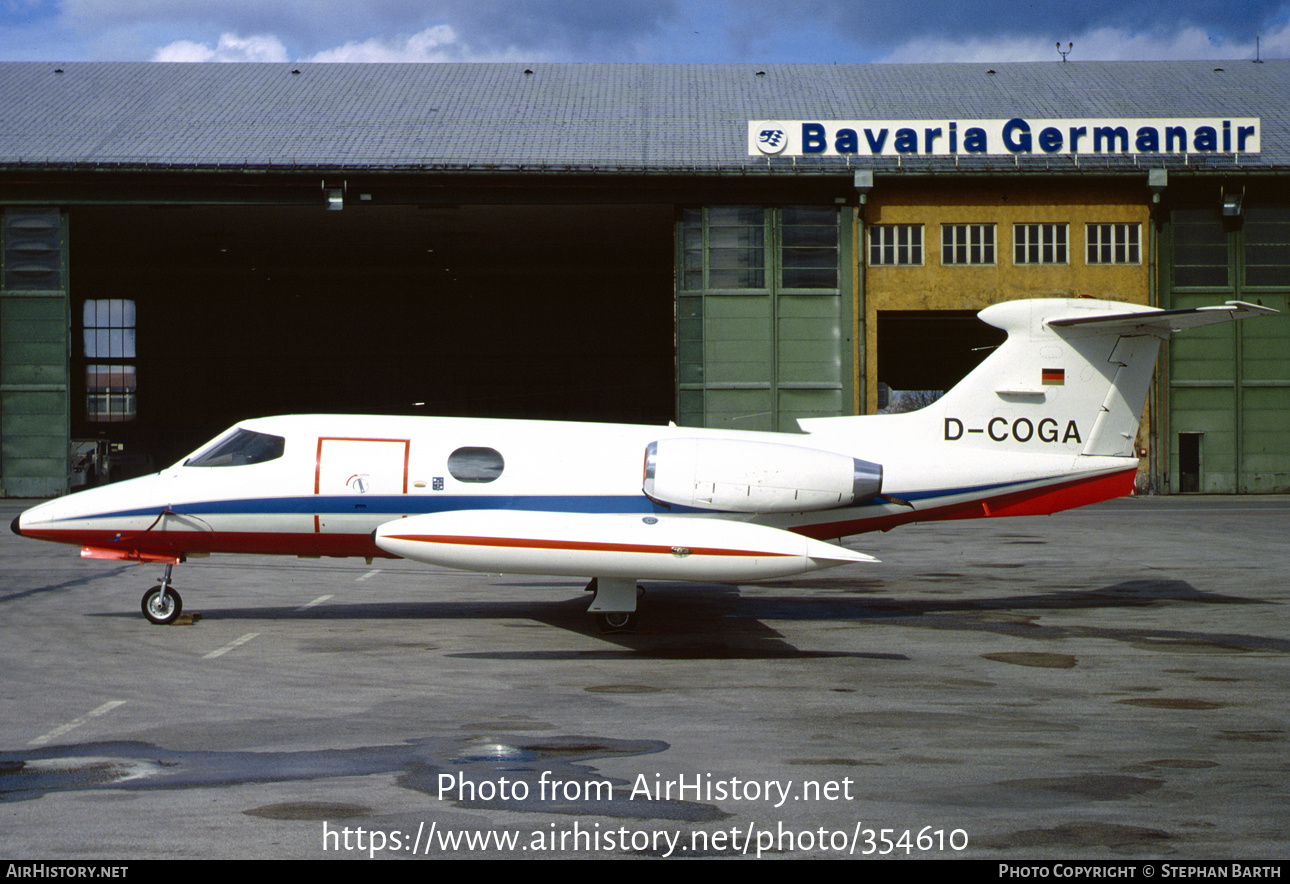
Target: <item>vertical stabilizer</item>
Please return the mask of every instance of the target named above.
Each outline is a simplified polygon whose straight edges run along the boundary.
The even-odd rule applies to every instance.
[[[1128,329],[1054,325],[1055,320],[1100,318],[1124,314],[1125,304],[1092,300],[1044,299],[1001,303],[984,309],[980,319],[1009,333],[1006,341],[932,408],[941,410],[944,440],[961,446],[1032,452],[1132,456],[1134,440],[1162,334],[1153,329]],[[1144,313],[1161,312],[1148,308],[1133,308]]]
[[[907,438],[937,440],[958,451],[1134,457],[1134,443],[1161,340],[1179,330],[1277,312],[1267,308],[1236,302],[1198,309],[1170,310],[1092,299],[1036,299],[999,303],[980,311],[980,319],[1007,332],[1006,341],[942,398],[923,410],[882,420],[898,419],[913,433]],[[898,426],[870,417],[803,419],[800,426],[809,433],[852,435],[883,432],[881,428]]]

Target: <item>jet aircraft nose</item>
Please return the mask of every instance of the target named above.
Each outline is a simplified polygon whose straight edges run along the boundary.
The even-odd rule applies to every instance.
[[[21,515],[20,513],[11,521],[11,529],[16,535],[23,536],[20,525]]]

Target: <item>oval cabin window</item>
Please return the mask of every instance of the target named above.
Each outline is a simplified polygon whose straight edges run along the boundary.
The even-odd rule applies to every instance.
[[[458,481],[469,483],[485,483],[493,481],[502,474],[504,467],[504,460],[501,454],[492,448],[480,447],[464,447],[456,450],[449,456],[447,464],[449,473]]]

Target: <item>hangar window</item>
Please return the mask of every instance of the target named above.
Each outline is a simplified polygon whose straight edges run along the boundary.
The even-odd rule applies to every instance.
[[[942,257],[941,261],[943,265],[992,265],[996,264],[995,251],[995,224],[945,224],[941,226],[942,236]]]
[[[1087,224],[1086,232],[1087,263],[1104,265],[1123,264],[1140,264],[1140,224]]]
[[[495,481],[504,471],[504,459],[498,451],[485,447],[464,447],[456,450],[449,456],[447,464],[449,473],[459,481],[469,483],[485,483]]]
[[[105,299],[101,300],[85,300],[83,311],[83,332],[84,354],[87,358],[100,359],[135,358],[135,304],[134,300]]]
[[[3,253],[3,286],[11,290],[56,290],[63,287],[63,231],[60,209],[30,209],[10,208],[4,212]]]
[[[1211,209],[1177,209],[1172,214],[1172,230],[1174,261],[1174,285],[1180,287],[1229,287],[1229,253],[1228,234],[1217,208]]]
[[[132,420],[137,416],[136,397],[137,387],[135,366],[124,361],[135,359],[135,301],[122,299],[94,299],[84,301],[82,317],[83,357],[96,363],[86,365],[86,412],[88,420],[95,422],[122,422]]]
[[[136,394],[137,388],[135,369],[134,365],[91,364],[86,366],[87,416],[91,422],[122,422],[133,420],[137,414]]]
[[[1246,284],[1252,286],[1275,286],[1282,287],[1290,285],[1290,206],[1262,206],[1252,205],[1247,208],[1245,226],[1245,264]]]
[[[1014,263],[1021,265],[1063,265],[1068,263],[1068,224],[1015,224],[1014,229]]]
[[[923,225],[871,225],[869,229],[869,265],[874,266],[915,266],[923,264]]]
[[[765,210],[759,207],[723,206],[684,210],[682,219],[683,287],[690,292],[706,289],[765,289],[766,249]],[[705,250],[707,258],[707,281],[703,279]]]
[[[781,278],[783,287],[793,289],[836,289],[838,285],[838,211],[832,207],[785,207],[782,211],[782,261]]]

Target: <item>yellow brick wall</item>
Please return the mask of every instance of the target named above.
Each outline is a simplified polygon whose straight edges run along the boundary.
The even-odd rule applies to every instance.
[[[1036,179],[975,184],[944,180],[878,180],[864,212],[864,224],[923,224],[924,265],[864,267],[865,390],[867,414],[876,411],[877,313],[881,310],[978,310],[997,302],[1025,298],[1087,296],[1148,304],[1153,257],[1149,251],[1149,196],[1144,180],[1126,184],[1089,177],[1088,182]],[[1135,265],[1088,265],[1085,260],[1086,223],[1140,223],[1142,263]],[[941,266],[941,224],[995,224],[996,228],[996,264],[992,266]],[[1014,265],[1013,260],[1013,225],[1019,223],[1068,223],[1068,265]],[[860,242],[859,259],[868,264],[868,232]]]

